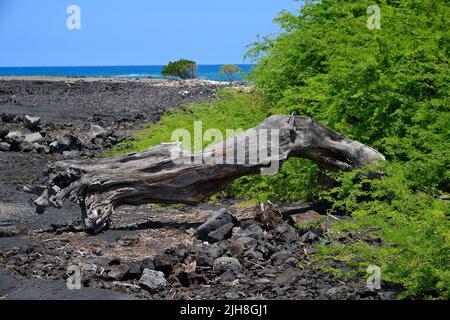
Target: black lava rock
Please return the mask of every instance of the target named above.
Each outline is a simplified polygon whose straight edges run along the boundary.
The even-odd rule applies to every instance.
[[[230,212],[225,209],[221,209],[216,213],[209,219],[197,229],[197,237],[201,240],[208,241],[208,236],[211,232],[215,231],[228,224],[237,225],[237,220]]]
[[[232,233],[232,228],[233,230],[234,225],[233,223],[229,223],[225,225],[216,230],[209,233],[207,238],[208,242],[213,243],[217,242],[222,241],[231,237]]]

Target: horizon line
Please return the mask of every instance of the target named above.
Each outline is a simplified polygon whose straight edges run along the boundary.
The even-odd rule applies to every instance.
[[[45,67],[48,68],[69,67],[145,67],[164,66],[168,64],[147,64],[125,65],[121,65],[117,64],[119,65],[52,65],[30,66],[0,66],[0,68],[41,68]],[[206,66],[220,66],[228,64],[241,65],[256,65],[256,63],[197,63],[197,65]]]

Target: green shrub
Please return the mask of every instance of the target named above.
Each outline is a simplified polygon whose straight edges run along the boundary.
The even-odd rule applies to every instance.
[[[395,137],[397,147],[400,141],[409,154],[410,146],[422,153],[428,145],[438,142],[435,134],[441,135],[450,123],[448,103],[450,75],[449,50],[450,3],[442,0],[406,1],[380,1],[382,22],[380,30],[369,30],[366,25],[368,17],[366,8],[374,2],[369,0],[355,1],[327,0],[318,2],[307,1],[300,16],[285,12],[276,19],[286,31],[278,37],[255,44],[248,55],[261,58],[252,72],[252,78],[260,92],[274,104],[279,113],[311,116],[351,138],[384,150],[389,137]]]
[[[404,288],[403,297],[442,298],[450,298],[450,204],[436,199],[435,195],[415,191],[408,187],[409,173],[401,163],[385,163],[382,168],[371,168],[335,175],[341,186],[323,193],[323,198],[333,203],[331,213],[351,213],[353,220],[334,224],[331,239],[346,237],[349,233],[358,232],[359,237],[348,238],[346,246],[320,246],[320,252],[318,256],[322,259],[333,259],[337,256],[350,256],[352,260],[348,264],[354,267],[356,272],[363,274],[368,265],[377,265],[381,267],[383,280],[391,284],[399,285]],[[375,170],[383,170],[388,176],[380,180],[366,178]],[[383,239],[380,241],[372,241],[375,239]]]
[[[427,0],[377,1],[381,11],[381,30],[369,30],[366,25],[368,17],[367,8],[375,3],[369,0],[325,0],[321,1],[307,1],[299,14],[284,12],[276,19],[284,31],[275,37],[267,37],[254,44],[248,55],[259,60],[251,75],[258,92],[274,106],[274,113],[293,114],[310,116],[346,135],[376,148],[386,155],[389,162],[384,165],[388,176],[382,181],[356,177],[364,172],[357,171],[337,176],[342,185],[321,196],[333,204],[333,210],[351,215],[355,220],[336,224],[336,238],[341,230],[355,230],[384,239],[381,245],[363,241],[350,241],[349,245],[340,247],[322,246],[322,258],[345,257],[360,268],[369,264],[380,264],[383,268],[384,280],[404,286],[406,296],[423,297],[449,297],[449,222],[448,203],[437,199],[438,195],[449,192],[450,183],[450,138],[449,134],[450,120],[449,98],[450,68],[449,60],[450,46],[450,2],[442,0]]]
[[[242,74],[243,70],[239,67],[235,65],[231,64],[225,64],[227,65],[223,65],[220,69],[220,73],[227,76],[228,78],[228,82],[230,82],[233,80],[233,76],[235,75]]]
[[[195,78],[195,73],[197,69],[197,64],[193,61],[188,60],[184,59],[183,59],[173,62],[169,62],[169,64],[163,68],[162,73],[162,75],[167,76],[174,76],[178,77],[182,79],[191,79]]]
[[[240,178],[231,184],[227,191],[227,195],[247,200],[256,199],[262,201],[284,201],[289,202],[308,201],[313,200],[319,189],[317,185],[317,178],[318,170],[317,166],[310,161],[304,159],[292,158],[283,164],[278,173],[272,176],[248,176]]]

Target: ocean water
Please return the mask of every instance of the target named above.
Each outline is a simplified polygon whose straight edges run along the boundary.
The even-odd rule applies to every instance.
[[[67,76],[90,77],[108,77],[133,78],[145,78],[149,77],[154,78],[164,78],[161,74],[163,66],[154,65],[156,66],[95,66],[63,67],[0,67],[0,76]],[[227,77],[219,73],[221,65],[199,65],[196,75],[198,79],[221,81],[227,80]],[[238,65],[243,71],[243,75],[247,74],[252,69],[253,65],[243,64]],[[243,79],[241,75],[237,75],[233,78],[238,81]]]

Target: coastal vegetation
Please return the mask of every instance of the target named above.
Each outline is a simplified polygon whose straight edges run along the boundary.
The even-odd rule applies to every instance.
[[[283,31],[275,36],[262,38],[251,46],[247,56],[254,59],[257,64],[249,78],[255,86],[250,94],[231,89],[224,89],[208,104],[193,104],[182,110],[175,110],[164,116],[159,123],[150,125],[132,139],[123,143],[113,150],[113,154],[141,150],[153,145],[170,140],[172,131],[177,128],[193,129],[193,121],[203,120],[203,126],[220,130],[252,127],[271,114],[294,114],[309,116],[351,138],[374,147],[385,155],[387,160],[377,166],[345,173],[330,173],[339,184],[333,189],[323,190],[317,186],[318,167],[307,160],[294,159],[287,161],[276,176],[245,177],[233,182],[225,193],[214,196],[216,200],[225,195],[248,200],[293,201],[323,200],[330,204],[330,214],[350,216],[334,223],[328,240],[347,238],[344,246],[318,246],[317,260],[340,265],[327,270],[343,277],[364,276],[369,265],[379,266],[384,283],[400,288],[404,298],[450,298],[450,209],[448,200],[450,188],[450,137],[449,133],[450,121],[449,102],[450,4],[444,0],[424,0],[380,1],[381,29],[367,28],[367,9],[374,1],[358,0],[324,0],[305,3],[300,13],[283,12],[275,19]],[[372,179],[370,172],[383,172],[383,178]]]
[[[174,76],[183,79],[194,79],[195,77],[195,73],[197,69],[197,65],[196,62],[189,60],[185,59],[181,59],[181,60],[170,62],[164,67],[162,71],[162,75],[167,76]]]
[[[231,64],[224,64],[220,69],[220,73],[228,77],[228,82],[230,82],[232,81],[234,76],[237,75],[242,74],[243,70],[238,66]]]

